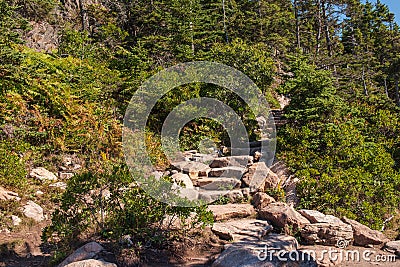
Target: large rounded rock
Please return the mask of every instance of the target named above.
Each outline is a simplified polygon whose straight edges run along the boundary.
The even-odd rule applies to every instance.
[[[242,181],[245,185],[249,187],[252,192],[260,191],[264,191],[268,188],[276,188],[280,181],[279,177],[268,168],[264,162],[257,162],[250,166],[247,172],[242,176]]]
[[[284,203],[280,202],[275,202],[259,210],[259,214],[260,218],[270,221],[272,225],[279,228],[283,228],[287,225],[292,226],[294,230],[302,228],[305,225],[311,223],[293,208]]]
[[[39,222],[44,220],[43,208],[39,206],[39,205],[32,201],[28,201],[26,205],[23,208],[23,213],[26,217],[31,218],[36,221]]]
[[[264,240],[257,242],[243,242],[235,243],[226,248],[215,261],[211,267],[231,267],[235,266],[248,267],[316,267],[317,265],[315,259],[310,255],[305,255],[305,253],[297,250],[298,244],[294,237],[274,234],[269,234]]]
[[[117,267],[117,265],[116,264],[107,262],[102,260],[88,259],[89,260],[85,260],[71,263],[67,265],[64,266],[66,267]]]
[[[70,263],[74,263],[78,262],[95,258],[100,252],[104,250],[104,249],[101,245],[96,242],[90,242],[79,248],[75,251],[69,256],[60,264],[59,263],[58,267],[64,267],[66,266],[71,267]],[[74,267],[81,266],[86,266],[84,265],[73,265]],[[88,266],[98,266],[96,265],[85,265]],[[98,265],[101,266],[105,266],[103,265]]]
[[[266,207],[270,204],[276,202],[274,198],[265,193],[261,192],[258,192],[253,196],[252,203],[256,209],[260,210]]]
[[[57,179],[56,175],[46,169],[42,167],[38,167],[31,170],[30,175],[30,177],[37,179],[43,182],[48,181],[56,181]]]
[[[189,189],[193,189],[193,184],[190,178],[187,174],[179,173],[175,173],[177,174],[174,174],[170,177],[173,179],[178,183],[182,183],[185,187],[185,188]]]

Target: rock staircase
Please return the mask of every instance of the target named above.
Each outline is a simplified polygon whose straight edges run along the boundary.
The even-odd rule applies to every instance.
[[[214,262],[212,267],[251,266],[343,266],[354,266],[342,259],[331,259],[324,255],[324,250],[343,249],[350,245],[359,246],[353,249],[361,253],[368,247],[381,254],[389,255],[388,252],[400,255],[400,241],[391,241],[382,233],[367,227],[347,218],[342,219],[313,210],[296,210],[295,186],[296,180],[290,176],[284,164],[280,162],[275,163],[270,169],[262,162],[258,162],[256,157],[247,155],[239,156],[224,156],[200,154],[195,151],[183,152],[184,160],[172,164],[173,170],[163,176],[172,174],[172,178],[178,184],[183,184],[195,192],[196,199],[201,199],[213,203],[224,195],[230,204],[222,205],[209,205],[209,210],[213,213],[215,222],[211,229],[220,239],[229,241],[221,255]],[[280,202],[263,192],[271,188],[277,188],[278,184],[288,191],[286,195],[295,194],[293,199],[288,198],[286,203]],[[272,256],[266,260],[264,248],[284,252],[280,258]],[[289,257],[289,253],[294,251],[301,259],[293,259]],[[399,250],[393,250],[382,251],[386,246],[391,248],[399,245]],[[282,257],[287,260],[288,265],[282,265]],[[254,142],[249,147],[257,147],[260,143]],[[343,243],[345,247],[337,247]],[[391,262],[388,266],[396,266]],[[293,235],[297,233],[297,240]],[[315,252],[310,254],[309,249]]]

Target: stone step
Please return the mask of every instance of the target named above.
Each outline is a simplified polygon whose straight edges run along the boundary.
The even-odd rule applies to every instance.
[[[192,154],[189,159],[192,161],[204,163],[208,165],[211,162],[219,155],[215,154],[216,155],[209,154],[205,154],[195,153],[197,154]]]
[[[257,241],[261,239],[273,230],[273,228],[267,221],[254,219],[240,219],[231,221],[213,223],[212,231],[222,239],[229,240],[236,242],[241,241]]]
[[[246,171],[246,168],[242,167],[234,166],[230,166],[228,167],[218,168],[214,168],[209,171],[209,176],[214,177],[227,177],[240,179],[245,171]]]
[[[197,178],[199,176],[208,176],[209,170],[210,172],[210,167],[204,163],[192,161],[181,161],[179,162],[174,162],[173,161],[172,166],[179,171],[189,175],[191,179]]]
[[[211,163],[209,166],[212,168],[221,168],[230,166],[245,167],[253,162],[253,157],[251,156],[245,155],[247,156],[232,156],[215,158]]]
[[[209,205],[208,208],[213,214],[215,221],[220,221],[238,218],[244,218],[252,216],[256,216],[256,212],[254,208],[251,204],[227,204],[225,205]]]
[[[221,197],[227,198],[230,202],[241,201],[244,199],[244,195],[241,189],[225,190],[208,190],[200,189],[198,199],[206,202],[209,203],[215,202],[217,200],[223,198]]]
[[[195,181],[197,185],[198,186],[202,188],[200,189],[211,190],[230,190],[236,188],[240,188],[241,184],[240,180],[235,178],[219,177],[218,178],[212,177],[203,177],[205,178],[200,178]]]

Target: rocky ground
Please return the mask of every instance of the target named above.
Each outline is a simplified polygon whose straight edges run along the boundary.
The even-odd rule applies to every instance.
[[[282,163],[277,163],[270,168],[261,160],[256,148],[252,156],[212,156],[191,151],[184,153],[181,161],[174,162],[170,171],[153,173],[156,177],[170,176],[176,188],[182,189],[184,196],[205,200],[211,202],[218,200],[219,205],[212,204],[208,206],[214,215],[215,222],[213,226],[205,229],[201,235],[194,236],[163,250],[147,249],[139,256],[128,249],[121,252],[116,257],[115,248],[100,239],[85,244],[63,260],[59,267],[108,266],[211,266],[217,267],[248,266],[400,266],[400,240],[389,240],[382,232],[371,229],[355,221],[345,218],[339,218],[311,210],[296,210],[295,179],[289,176]],[[29,217],[30,223],[23,224],[16,232],[3,229],[0,233],[0,266],[47,266],[52,264],[50,254],[58,248],[44,248],[40,238],[42,228],[49,224],[50,211],[45,210],[34,201],[28,200],[21,204],[21,211],[25,220]],[[29,174],[36,179],[49,181],[61,190],[65,189],[65,184],[57,181],[60,175],[55,175],[43,168],[35,168]],[[263,192],[276,186],[284,185],[288,203],[281,202]],[[4,201],[20,201],[18,194],[0,188],[0,199]],[[14,225],[18,226],[22,220],[15,215],[10,217]]]

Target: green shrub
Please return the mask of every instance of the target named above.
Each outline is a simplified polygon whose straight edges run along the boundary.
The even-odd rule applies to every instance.
[[[0,142],[0,185],[10,189],[17,189],[19,192],[26,185],[27,181],[26,177],[27,175],[25,168],[25,164],[23,160],[18,156],[17,152],[14,147],[13,147],[8,143],[4,142]]]
[[[317,70],[312,66],[298,60],[293,65],[294,77],[285,84],[288,93],[293,95],[291,103],[286,109],[287,125],[279,130],[278,137],[279,157],[285,161],[290,169],[300,180],[297,190],[300,198],[300,208],[313,209],[330,214],[349,217],[376,229],[380,229],[384,221],[396,212],[400,203],[400,176],[395,163],[398,139],[397,134],[399,124],[395,109],[386,98],[386,104],[380,99],[373,96],[366,98],[356,97],[349,103],[334,93],[332,78],[329,72]]]
[[[53,213],[52,224],[43,231],[43,239],[50,241],[55,241],[55,236],[65,244],[80,237],[84,233],[100,233],[105,239],[117,240],[123,236],[129,234],[135,242],[140,242],[152,245],[159,245],[175,234],[179,234],[178,230],[173,229],[165,226],[166,218],[177,218],[183,222],[190,217],[192,222],[189,228],[212,223],[212,217],[210,212],[206,210],[206,206],[195,207],[191,208],[176,207],[157,201],[136,185],[126,167],[117,167],[113,170],[105,173],[86,173],[75,176],[68,181],[68,187],[61,199],[60,207]],[[149,179],[149,184],[156,186],[158,181]]]

